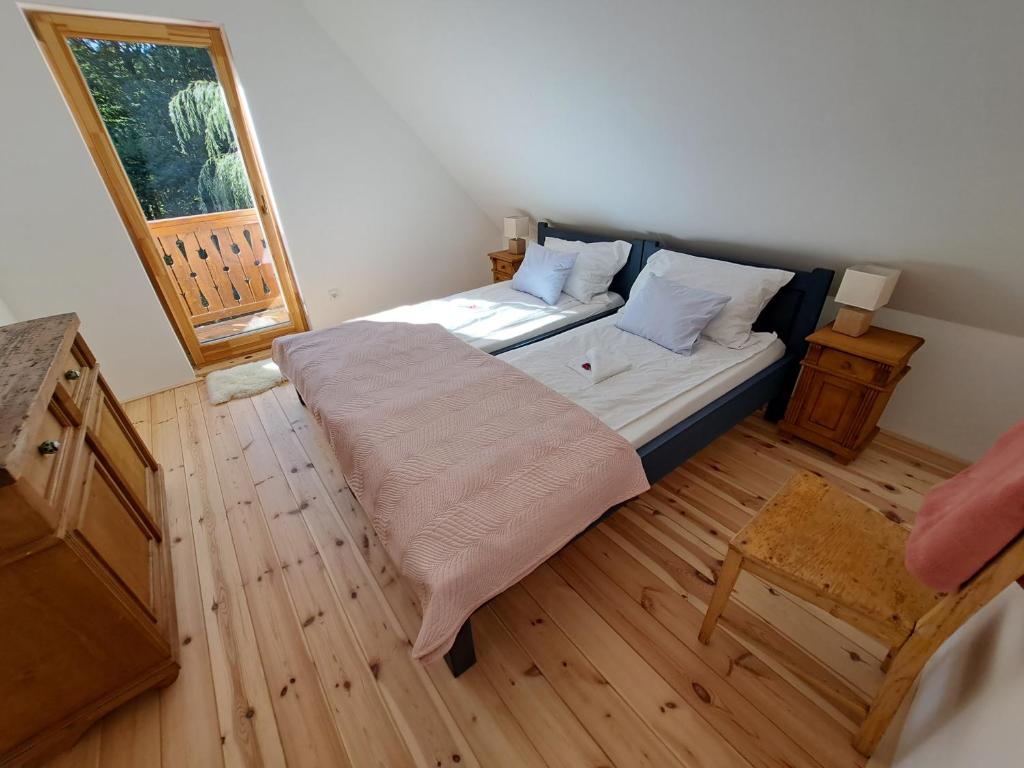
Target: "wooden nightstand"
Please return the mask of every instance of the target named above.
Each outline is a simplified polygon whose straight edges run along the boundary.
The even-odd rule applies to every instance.
[[[808,336],[809,348],[801,365],[801,374],[795,391],[779,428],[783,433],[799,437],[832,452],[838,461],[845,464],[855,458],[878,431],[877,423],[895,387],[909,370],[908,362],[911,356],[924,342],[922,338],[874,327],[858,338],[836,332],[829,325]]]
[[[488,253],[492,266],[493,283],[511,279],[521,264],[524,258],[524,254],[513,254],[504,249],[499,251]]]

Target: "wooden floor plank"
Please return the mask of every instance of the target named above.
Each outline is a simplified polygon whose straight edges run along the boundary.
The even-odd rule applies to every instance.
[[[791,641],[768,622],[736,602],[730,601],[722,615],[722,624],[726,630],[734,630],[745,644],[773,650],[774,654],[765,657],[765,661],[791,681],[799,681],[801,690],[809,689],[848,719],[856,721],[864,717],[866,709],[862,696],[842,678],[810,657],[804,649]],[[637,558],[664,583],[701,610],[705,610],[714,587],[714,581],[689,563],[678,558],[676,554],[625,517],[616,515],[605,524],[604,531],[624,549]]]
[[[251,401],[231,403],[230,410],[244,459],[254,481],[254,488],[282,561],[279,573],[287,584],[298,613],[298,620],[314,660],[320,681],[332,705],[337,726],[355,764],[410,765],[413,759],[381,694],[371,661],[359,646],[344,608],[301,513],[305,499],[296,496],[285,477],[291,473],[282,467]]]
[[[855,764],[852,747],[846,760],[839,761],[826,754],[826,760],[816,760],[736,688],[729,677],[723,678],[703,659],[710,653],[702,648],[696,650],[678,643],[671,633],[640,605],[635,603],[575,546],[568,548],[551,561],[551,567],[596,612],[705,719],[707,723],[738,749],[752,766],[850,766]]]
[[[277,428],[282,436],[298,440],[321,483],[332,500],[338,528],[330,528],[330,520],[324,516],[310,516],[311,524],[324,526],[321,536],[325,543],[325,556],[337,564],[330,572],[352,579],[340,592],[360,594],[375,592],[378,602],[353,601],[352,605],[361,608],[379,606],[381,613],[369,622],[369,627],[389,625],[396,633],[400,627],[404,655],[421,624],[416,600],[395,575],[391,564],[363,512],[347,487],[323,433],[289,387],[280,387],[274,392],[291,432],[286,434],[284,423],[278,422]],[[422,667],[431,684],[429,689],[449,728],[463,737],[482,765],[501,764],[506,754],[516,754],[521,765],[543,765],[544,761],[513,717],[483,672],[474,668],[455,681],[441,661]],[[359,559],[351,561],[354,552],[329,546],[335,539],[355,543]]]
[[[256,492],[227,405],[213,406],[204,395],[202,403],[218,478],[225,504],[225,516],[234,545],[261,659],[269,688],[274,694],[271,698],[286,760],[291,765],[352,765],[351,760],[343,745],[302,631],[289,589],[282,575],[282,566]],[[366,751],[359,754],[365,758],[373,753]]]
[[[152,452],[153,446],[152,419],[152,398],[141,398],[124,404],[125,413],[147,446]]]
[[[730,601],[733,605],[745,607],[750,615],[767,618],[773,630],[803,650],[820,664],[825,664],[866,698],[880,685],[882,674],[878,667],[879,659],[846,636],[840,644],[835,630],[789,596],[757,579],[749,573],[742,573]],[[721,568],[721,560],[707,554],[699,559],[692,554],[695,544],[662,516],[646,517],[639,508],[631,505],[618,517],[630,524],[646,537],[672,553],[679,562],[691,566],[699,575],[697,588],[702,599],[706,596],[708,600]]]
[[[221,738],[205,622],[204,602],[201,594],[176,405],[174,391],[165,391],[150,398],[153,447],[154,456],[163,468],[166,497],[166,510],[177,618],[179,660],[181,667],[177,681],[160,693],[162,761],[164,768],[175,768],[199,765],[216,767],[223,763]]]
[[[768,663],[738,641],[728,632],[716,633],[709,646],[700,645],[697,635],[703,616],[703,606],[696,605],[684,594],[679,593],[621,546],[610,527],[603,525],[577,540],[572,549],[581,553],[604,576],[672,634],[666,640],[664,651],[674,658],[674,649],[686,647],[701,657],[717,675],[739,689],[745,698],[808,751],[817,756],[833,751],[838,755],[854,753],[849,742],[850,731],[809,698],[805,697]]]
[[[55,757],[46,763],[48,768],[99,768],[100,764],[102,732],[106,718],[92,725],[83,735],[76,744],[69,749]]]
[[[864,693],[875,690],[882,680],[878,666],[889,650],[885,645],[846,625],[842,621],[798,598],[783,592],[746,573],[738,584],[733,598],[758,614],[769,618],[774,626],[790,638],[801,638],[797,643],[817,658],[830,666]],[[656,538],[715,582],[727,549],[724,544],[693,529],[684,518],[677,517],[671,509],[657,506],[657,501],[651,500],[649,505],[639,501],[630,504],[627,517],[638,522]],[[841,648],[834,643],[837,632],[846,638]]]
[[[492,601],[494,610],[510,633],[531,657],[540,670],[614,764],[621,766],[679,766],[683,764],[599,672],[521,585],[516,585]]]
[[[465,761],[471,765],[475,762],[457,727],[446,721],[447,712],[439,709],[431,698],[424,672],[408,655],[409,641],[386,608],[386,603],[369,574],[350,533],[341,525],[328,493],[315,470],[315,466],[300,443],[273,393],[269,392],[252,400],[273,451],[284,470],[284,477],[298,502],[299,516],[308,529],[307,536],[327,567],[327,573],[350,622],[354,641],[362,651],[380,697],[386,702],[399,732],[411,739],[409,746],[416,760],[434,765]],[[409,723],[433,724],[418,733]]]
[[[911,524],[924,492],[962,467],[960,461],[884,432],[857,460],[843,467],[814,447],[783,437],[759,417],[749,418],[474,616],[479,663],[456,680],[442,663],[420,665],[408,653],[420,622],[416,601],[396,572],[340,471],[320,427],[288,386],[220,407],[210,406],[194,384],[128,403],[129,417],[164,468],[182,667],[177,683],[128,703],[91,728],[76,746],[49,764],[65,768],[131,765],[184,766],[252,765],[599,766],[755,766],[759,768],[864,768],[848,739],[879,673],[874,668],[883,648],[825,613],[753,578],[742,580],[709,646],[696,637],[728,540],[796,470],[810,470],[906,525]]]
[[[514,715],[523,725],[530,739],[549,765],[582,768],[608,764],[610,760],[550,684],[534,662],[517,644],[490,608],[486,607],[475,613],[472,621],[475,645],[478,653],[478,664]]]
[[[583,654],[598,673],[623,699],[674,754],[681,764],[690,768],[712,768],[716,766],[750,766],[750,762],[697,712],[704,704],[692,686],[682,692],[675,690],[655,669],[546,563],[526,577],[522,583],[528,593]]]
[[[225,506],[216,473],[214,459],[196,386],[192,385],[175,390],[188,494],[210,656],[225,758],[227,765],[284,766],[285,759],[274,713],[231,536],[227,525]]]
[[[162,765],[159,690],[151,690],[114,711],[102,723],[103,732],[100,743],[100,767],[105,768],[135,768],[139,766],[158,768]]]
[[[726,554],[728,542],[735,533],[687,503],[666,489],[656,486],[642,498],[632,501],[631,505],[637,512],[648,514],[653,523],[678,528],[685,538],[698,543],[700,547],[715,555],[715,571]],[[867,663],[878,662],[887,655],[888,649],[882,642],[868,636],[829,614],[825,611],[795,597],[781,593],[776,590],[768,590],[772,597],[782,596],[850,640],[850,646],[847,651]],[[781,487],[789,478],[788,474],[779,481]]]

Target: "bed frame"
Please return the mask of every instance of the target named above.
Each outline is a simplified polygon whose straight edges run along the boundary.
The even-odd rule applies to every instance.
[[[609,290],[627,299],[632,286],[647,260],[659,247],[658,243],[652,240],[630,239],[631,249],[627,262],[612,280]],[[542,220],[537,226],[537,240],[542,246],[548,236],[572,241],[593,242],[615,241],[623,238],[602,234],[597,234],[556,227]],[[495,355],[532,344],[610,315],[618,311],[618,307],[581,319],[575,322],[493,351],[491,354]]]
[[[832,270],[817,268],[810,271],[796,271],[792,280],[780,290],[759,316],[753,330],[775,332],[786,345],[786,352],[782,358],[637,449],[648,479],[652,485],[760,408],[765,406],[765,419],[777,422],[784,414],[799,374],[799,364],[807,349],[806,337],[816,330],[818,320],[834,275]],[[471,619],[467,619],[458,633],[453,648],[443,657],[456,678],[476,662],[472,634]],[[614,290],[625,296],[648,259],[658,248],[654,241],[643,241],[645,254],[635,273],[620,275],[628,284]],[[591,524],[580,536],[615,513],[617,506],[607,511]],[[778,266],[728,259],[723,260],[750,266],[773,268]],[[548,234],[561,237],[560,230],[549,229]],[[565,239],[583,239],[566,232]]]

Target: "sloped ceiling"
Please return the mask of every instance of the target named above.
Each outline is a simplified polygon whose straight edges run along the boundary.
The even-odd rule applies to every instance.
[[[550,220],[655,236],[697,252],[754,257],[782,265],[843,267],[868,260],[905,269],[891,307],[1024,337],[1024,4],[1017,0],[638,0],[576,0],[493,2],[485,0],[304,0],[311,12],[492,219],[520,210]]]

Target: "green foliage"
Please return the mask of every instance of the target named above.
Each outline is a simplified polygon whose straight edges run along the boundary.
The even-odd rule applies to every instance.
[[[215,211],[245,209],[253,206],[248,180],[240,153],[236,151],[210,158],[201,170],[198,183],[201,196],[208,210]]]
[[[220,85],[215,81],[193,81],[171,98],[168,107],[170,118],[183,153],[189,152],[195,140],[201,138],[208,156],[212,158],[238,150]]]
[[[188,154],[196,151],[196,144],[200,142],[208,157],[199,174],[198,189],[204,204],[209,211],[233,210],[252,207],[252,199],[245,170],[232,127],[221,87],[216,81],[193,81],[171,98],[168,109],[182,152]]]
[[[149,220],[252,207],[252,203],[224,100],[208,52],[202,48],[86,39],[69,40],[71,49],[84,76],[145,215]]]

